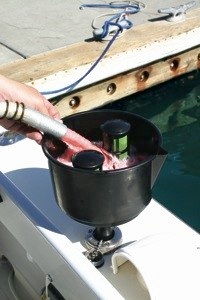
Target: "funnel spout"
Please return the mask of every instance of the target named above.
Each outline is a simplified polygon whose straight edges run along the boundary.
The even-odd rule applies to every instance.
[[[156,158],[152,161],[151,176],[151,186],[152,188],[158,176],[163,165],[168,154],[163,148],[159,147],[158,152]]]

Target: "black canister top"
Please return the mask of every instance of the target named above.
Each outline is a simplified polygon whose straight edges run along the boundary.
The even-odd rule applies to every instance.
[[[127,122],[120,119],[116,119],[107,121],[103,124],[101,126],[102,131],[104,132],[110,136],[114,138],[119,138],[125,136],[129,132],[130,128],[130,124]]]
[[[119,119],[113,119],[115,120],[110,120],[101,125],[101,127],[103,134],[103,148],[107,151],[111,153],[120,159],[125,159],[128,157],[129,153],[130,138],[129,134],[131,126],[129,123],[123,120]]]
[[[72,163],[74,167],[83,169],[94,170],[102,170],[103,162],[104,162],[104,158],[103,154],[97,151],[93,150],[83,150],[74,155],[72,159]]]

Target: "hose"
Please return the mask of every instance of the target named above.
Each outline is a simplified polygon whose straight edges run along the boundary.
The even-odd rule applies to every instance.
[[[26,108],[23,103],[14,102],[10,102],[8,100],[0,102],[0,118],[5,118],[9,120],[13,120],[24,123],[44,133],[50,134],[51,135],[59,139],[60,139],[65,136],[65,135],[67,131],[67,126],[60,122],[55,120],[52,118],[39,112],[29,108]]]

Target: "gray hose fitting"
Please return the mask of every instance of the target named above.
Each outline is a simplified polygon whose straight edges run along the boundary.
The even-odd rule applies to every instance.
[[[67,130],[67,126],[60,122],[55,120],[52,118],[39,112],[29,108],[26,108],[23,103],[14,102],[10,102],[6,100],[7,101],[4,101],[0,102],[0,118],[4,118],[21,122],[26,124],[44,133],[50,134],[55,137],[61,139],[66,134]]]

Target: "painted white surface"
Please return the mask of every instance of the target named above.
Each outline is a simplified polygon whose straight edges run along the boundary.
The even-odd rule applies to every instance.
[[[45,274],[51,274],[55,285],[63,294],[67,294],[71,293],[71,299],[77,299],[75,293],[82,292],[82,299],[133,299],[133,294],[136,299],[149,299],[148,292],[143,288],[138,279],[138,273],[134,266],[126,263],[121,266],[118,273],[114,275],[111,265],[111,255],[105,256],[105,263],[103,267],[96,270],[82,254],[84,250],[84,238],[89,227],[74,221],[64,214],[56,204],[53,193],[49,174],[47,160],[40,147],[35,142],[25,139],[13,145],[0,147],[0,169],[16,186],[13,193],[15,194],[16,187],[21,191],[16,199],[11,195],[2,203],[0,213],[2,222],[8,229],[24,247],[28,253]],[[146,237],[158,234],[162,236],[166,234],[178,236],[190,249],[199,255],[200,238],[198,234],[178,219],[154,200],[153,199],[146,209],[136,218],[130,222],[119,226],[122,232],[123,238],[123,243],[143,240]],[[200,266],[198,274],[194,277],[194,273],[186,274],[188,282],[192,285],[191,278],[200,278]],[[163,250],[167,261],[169,257],[166,247]],[[183,267],[184,265],[184,259],[188,261],[191,258],[183,255]],[[159,266],[155,264],[155,270],[159,270]],[[172,273],[174,267],[172,263]],[[79,289],[76,288],[78,283]],[[196,273],[196,266],[194,270]]]

